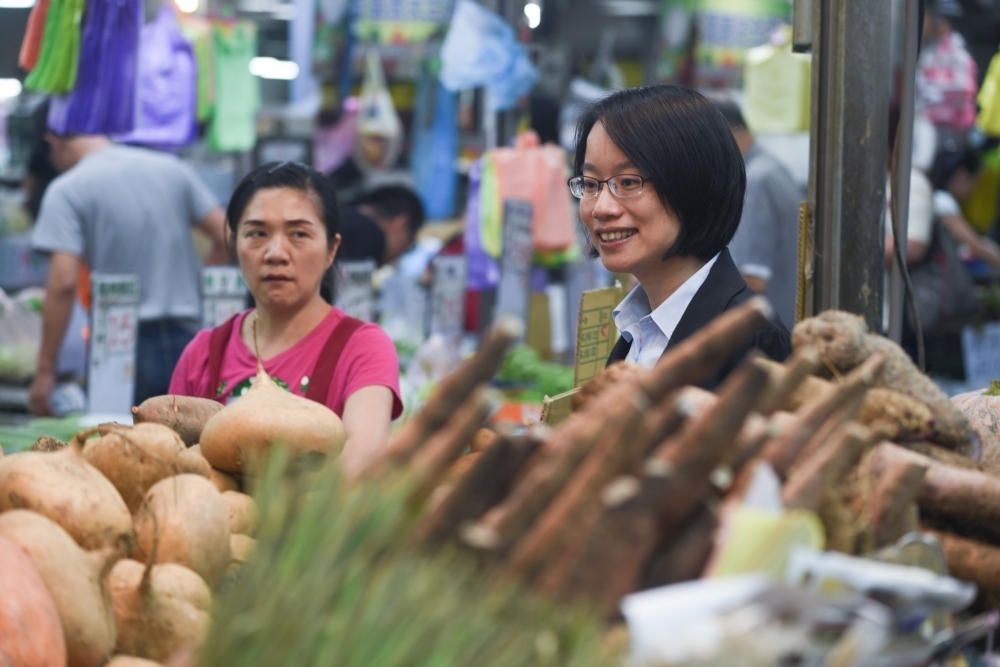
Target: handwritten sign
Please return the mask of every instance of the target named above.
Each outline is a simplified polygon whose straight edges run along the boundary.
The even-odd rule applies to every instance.
[[[467,259],[464,255],[453,255],[449,256],[439,256],[432,261],[432,281],[430,289],[430,309],[428,329],[429,334],[438,334],[448,337],[459,336],[464,329]]]
[[[530,271],[533,252],[533,243],[531,230],[532,208],[531,203],[505,199],[504,206],[502,255],[500,263],[500,279],[497,289],[495,316],[510,315],[516,316],[523,322],[527,322],[528,315],[530,284]]]
[[[93,298],[93,325],[88,366],[88,411],[95,414],[128,415],[133,404],[140,293],[139,276],[132,274],[96,274],[91,275],[91,287]]]
[[[342,262],[339,266],[340,280],[336,290],[337,294],[336,303],[348,315],[366,322],[374,322],[375,314],[375,302],[372,278],[377,267],[374,260]]]
[[[201,272],[202,318],[202,328],[211,328],[219,325],[246,308],[246,299],[248,291],[242,272],[239,267],[231,266],[214,266],[203,268]]]
[[[989,387],[991,380],[1000,379],[1000,322],[987,322],[981,327],[965,326],[962,331],[962,350],[967,382],[976,387]]]
[[[585,291],[581,298],[577,327],[575,374],[574,386],[578,387],[599,373],[604,367],[618,334],[611,316],[613,309],[621,299],[621,290],[618,286]]]

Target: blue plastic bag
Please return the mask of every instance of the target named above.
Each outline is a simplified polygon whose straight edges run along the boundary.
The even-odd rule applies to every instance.
[[[487,103],[492,112],[512,108],[518,98],[530,92],[538,77],[537,70],[531,62],[524,46],[517,41],[514,29],[498,15],[469,0],[458,0],[448,32],[441,49],[442,69],[440,75],[441,84],[452,92],[482,86],[488,87]]]
[[[59,134],[73,133],[92,134],[118,134],[129,132],[134,128],[136,100],[138,48],[143,8],[140,0],[88,0],[82,32],[78,72],[74,88],[68,95],[55,97],[51,100],[48,121],[49,128]]]
[[[448,91],[435,78],[423,77],[418,88],[418,99],[413,128],[413,151],[411,162],[417,191],[424,205],[427,219],[449,218],[454,215],[458,176],[454,166],[458,151],[457,95]]]
[[[167,147],[186,145],[196,137],[196,95],[197,77],[195,57],[192,46],[182,34],[172,6],[164,4],[154,20],[142,28],[139,56],[139,79],[136,127],[134,131],[118,139],[124,142]]]

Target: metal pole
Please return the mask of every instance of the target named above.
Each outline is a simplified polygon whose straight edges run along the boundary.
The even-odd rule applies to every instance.
[[[814,240],[817,269],[814,277],[813,312],[839,308],[862,315],[872,330],[882,330],[884,263],[884,221],[889,89],[890,85],[889,54],[890,2],[858,2],[854,0],[819,0],[816,6],[813,40],[813,102],[810,146],[811,150],[810,200],[814,213]]]
[[[918,55],[919,19],[919,0],[906,0],[904,15],[903,52],[899,124],[896,140],[896,151],[891,179],[892,221],[895,240],[905,256],[907,247],[910,185],[914,115],[915,80]],[[896,342],[901,342],[903,329],[905,286],[898,262],[893,259],[889,292],[889,324],[888,335]]]

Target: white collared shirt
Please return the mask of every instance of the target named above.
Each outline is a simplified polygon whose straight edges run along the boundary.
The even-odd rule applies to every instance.
[[[613,310],[612,317],[618,330],[625,339],[632,343],[625,360],[647,368],[653,367],[664,352],[679,322],[696,294],[707,278],[719,255],[717,254],[689,278],[655,310],[651,311],[647,295],[641,285],[636,286]]]

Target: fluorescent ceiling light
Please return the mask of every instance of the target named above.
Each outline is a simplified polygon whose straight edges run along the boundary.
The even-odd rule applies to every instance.
[[[299,73],[299,67],[295,62],[280,60],[270,57],[257,57],[250,60],[249,69],[251,73],[261,78],[268,79],[291,80],[295,79]]]
[[[541,17],[541,6],[533,1],[524,6],[524,13],[527,20],[527,24],[530,29],[535,29],[540,25]]]
[[[603,0],[602,5],[604,14],[608,16],[627,17],[652,16],[657,15],[660,10],[660,4],[655,0]]]
[[[30,8],[34,6],[36,0],[0,0],[0,9],[19,9]]]
[[[16,97],[22,92],[22,85],[19,80],[11,78],[0,78],[0,100],[8,99]]]
[[[197,11],[199,4],[199,0],[175,0],[176,6],[181,12],[190,14]]]

